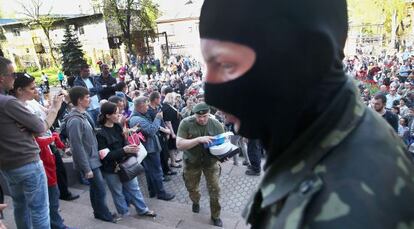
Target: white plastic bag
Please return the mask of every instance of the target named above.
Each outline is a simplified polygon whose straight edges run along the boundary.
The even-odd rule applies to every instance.
[[[139,145],[139,149],[137,159],[139,164],[140,163],[144,160],[143,159],[147,156],[147,151],[142,143],[140,144]]]

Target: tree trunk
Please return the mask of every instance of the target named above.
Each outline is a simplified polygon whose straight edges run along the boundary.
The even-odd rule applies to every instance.
[[[397,10],[394,10],[393,13],[391,20],[391,37],[390,46],[391,48],[395,48],[397,33],[398,24],[397,19]]]
[[[127,47],[129,54],[132,54],[132,40],[131,35],[132,34],[128,33],[127,40]]]
[[[42,27],[43,30],[47,38],[48,43],[50,51],[50,53],[54,66],[58,67],[57,62],[53,52],[53,49],[50,37],[49,32],[46,28]]]

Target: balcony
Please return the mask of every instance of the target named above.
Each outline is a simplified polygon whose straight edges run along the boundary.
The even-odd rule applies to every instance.
[[[41,44],[34,44],[35,52],[39,54],[41,53],[45,53],[45,49],[43,45]]]

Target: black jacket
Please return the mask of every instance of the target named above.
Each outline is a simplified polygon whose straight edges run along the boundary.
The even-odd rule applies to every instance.
[[[100,157],[103,165],[101,168],[104,172],[112,173],[116,173],[117,163],[121,162],[127,155],[123,149],[124,146],[129,145],[123,134],[122,126],[116,124],[111,128],[103,126],[97,133],[98,149],[100,151],[106,148],[109,148],[109,152],[104,158]]]
[[[382,115],[382,116],[395,131],[398,132],[398,116],[393,113],[390,111],[386,111],[384,115]]]

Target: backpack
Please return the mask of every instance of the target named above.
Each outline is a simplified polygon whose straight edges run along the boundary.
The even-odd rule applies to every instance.
[[[77,115],[72,115],[72,116],[68,114],[68,115],[65,116],[62,120],[62,122],[60,126],[60,132],[59,137],[60,135],[61,140],[65,142],[66,141],[70,138],[69,137],[67,130],[67,123],[72,119],[75,117],[77,117]]]

